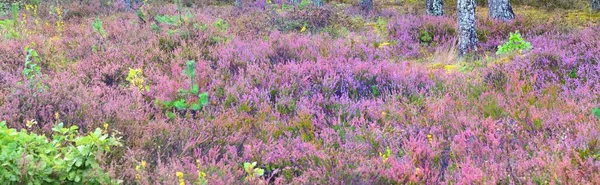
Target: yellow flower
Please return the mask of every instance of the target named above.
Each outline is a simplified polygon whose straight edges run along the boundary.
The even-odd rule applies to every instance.
[[[384,111],[383,110],[381,114],[383,114],[381,115],[385,117],[386,115],[387,117],[387,113]]]
[[[105,130],[108,130],[108,125],[109,127],[108,123],[104,123],[103,127],[104,127]]]
[[[141,164],[142,167],[145,168],[146,168],[146,161],[142,161]]]
[[[178,171],[177,173],[176,171],[176,175],[178,179],[180,185],[185,185],[185,180],[183,178],[184,174],[183,173]]]
[[[431,143],[433,139],[432,138],[432,134],[427,134],[427,138],[430,143]]]
[[[306,31],[307,27],[306,29],[306,26],[303,26],[300,31],[301,33],[305,31]]]

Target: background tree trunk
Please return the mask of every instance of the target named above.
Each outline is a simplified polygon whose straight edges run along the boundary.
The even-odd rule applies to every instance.
[[[513,20],[515,17],[512,7],[510,3],[510,0],[488,0],[489,12],[489,14],[490,18],[505,21]]]
[[[324,0],[312,0],[313,5],[317,7],[320,7],[324,5]]]
[[[457,7],[458,15],[458,52],[460,57],[467,53],[473,51],[477,51],[477,43],[478,41],[476,31],[476,20],[475,13],[476,5],[475,0],[458,0]]]
[[[360,5],[362,9],[368,13],[373,7],[373,0],[360,0]]]
[[[438,16],[442,16],[444,14],[443,5],[443,0],[426,0],[426,9],[428,15]]]
[[[591,3],[591,7],[593,10],[600,11],[600,0],[591,0],[590,5]]]
[[[135,4],[140,3],[140,0],[123,0],[123,1],[125,5],[128,10],[133,10]]]

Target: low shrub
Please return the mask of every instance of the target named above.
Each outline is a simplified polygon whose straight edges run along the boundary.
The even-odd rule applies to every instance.
[[[19,131],[7,127],[5,122],[0,122],[0,159],[2,162],[2,168],[0,168],[0,182],[11,184],[118,184],[120,181],[111,178],[101,166],[103,162],[100,158],[110,152],[111,147],[121,146],[119,139],[98,128],[93,132],[86,135],[77,135],[78,126],[72,126],[66,129],[62,122],[54,126],[51,140],[42,135],[38,135],[24,130]],[[36,121],[27,121],[35,125]]]

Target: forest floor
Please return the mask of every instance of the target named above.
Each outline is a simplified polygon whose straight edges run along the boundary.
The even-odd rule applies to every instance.
[[[452,9],[447,7],[447,15],[438,17],[424,15],[421,6],[382,6],[366,15],[358,7],[345,4],[329,4],[322,8],[302,7],[258,3],[239,8],[228,6],[187,7],[174,4],[152,3],[140,5],[137,11],[125,11],[121,4],[103,5],[96,3],[91,4],[65,3],[60,6],[51,4],[22,8],[14,14],[8,11],[0,16],[0,120],[6,121],[6,127],[51,136],[53,127],[62,122],[67,126],[76,125],[82,135],[100,127],[104,133],[119,137],[122,144],[99,158],[100,165],[112,178],[122,180],[127,184],[267,184],[530,184],[600,184],[600,14],[584,10],[548,10],[519,6],[514,7],[517,19],[506,22],[490,20],[485,7],[477,7],[478,50],[462,58],[456,57],[456,18]],[[514,32],[514,46],[531,45],[527,48],[496,53]]]

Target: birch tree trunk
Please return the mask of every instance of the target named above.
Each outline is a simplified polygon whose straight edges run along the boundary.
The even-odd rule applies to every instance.
[[[443,5],[443,0],[426,0],[426,9],[428,15],[438,16],[442,16],[444,14]]]
[[[459,56],[463,56],[463,55],[472,51],[477,51],[477,45],[478,41],[476,31],[476,20],[475,13],[476,5],[475,0],[458,0],[457,7],[458,15],[458,50]]]
[[[373,0],[360,0],[360,5],[362,9],[368,13],[373,7]]]
[[[488,0],[489,12],[489,14],[490,18],[505,21],[513,20],[515,17],[512,7],[510,3],[510,0]]]
[[[313,5],[317,7],[320,7],[324,5],[324,0],[312,0]]]
[[[129,10],[133,10],[134,6],[134,4],[138,3],[141,1],[139,0],[123,0],[124,3],[128,11]]]
[[[600,0],[591,0],[590,5],[591,3],[591,7],[593,10],[600,11]]]

